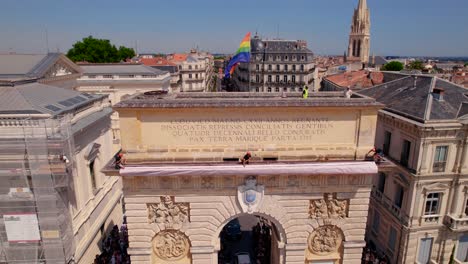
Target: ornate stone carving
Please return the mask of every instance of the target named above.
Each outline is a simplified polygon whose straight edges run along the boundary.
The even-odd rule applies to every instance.
[[[157,234],[153,241],[153,249],[156,255],[161,259],[169,261],[179,260],[187,255],[190,247],[189,242],[186,236],[182,232],[174,230],[166,230]]]
[[[72,70],[60,64],[56,63],[50,69],[45,75],[45,77],[49,78],[52,77],[57,77],[71,74],[73,73]]]
[[[189,203],[175,203],[173,197],[169,196],[160,196],[161,202],[159,203],[147,204],[149,213],[148,219],[149,223],[168,224],[168,225],[179,224],[189,221]]]
[[[312,200],[310,202],[309,213],[311,218],[343,218],[347,217],[348,205],[348,200],[340,200],[336,199],[336,193],[334,197],[332,194],[325,194],[324,199]]]
[[[327,255],[337,251],[340,247],[342,242],[342,238],[341,231],[335,226],[322,226],[313,231],[309,237],[308,242],[309,250],[313,253],[320,255]]]
[[[256,210],[261,203],[264,193],[264,186],[260,185],[257,185],[257,181],[255,176],[248,176],[245,181],[245,185],[238,186],[238,200],[243,212],[251,214]]]

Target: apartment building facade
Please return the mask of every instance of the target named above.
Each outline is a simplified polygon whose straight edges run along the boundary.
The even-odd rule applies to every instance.
[[[376,146],[384,155],[383,161],[379,163],[379,175],[374,180],[369,213],[366,237],[369,247],[377,251],[379,256],[387,259],[392,263],[448,263],[452,257],[456,263],[466,263],[468,259],[468,170],[467,112],[468,100],[466,89],[435,77],[388,74],[392,80],[359,92],[361,94],[369,96],[386,105],[386,109],[379,111],[376,135]]]

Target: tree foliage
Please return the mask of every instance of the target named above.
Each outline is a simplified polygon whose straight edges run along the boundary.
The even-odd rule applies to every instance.
[[[401,71],[404,67],[402,63],[397,61],[392,61],[382,66],[381,69],[383,71]]]
[[[134,57],[135,53],[133,49],[122,46],[120,46],[118,50],[109,40],[103,39],[97,39],[89,36],[80,41],[76,42],[68,52],[66,56],[75,62],[80,61],[84,61],[92,63],[106,63],[119,62],[126,59]]]
[[[415,61],[410,62],[408,66],[408,69],[415,70],[424,70],[424,66],[423,62],[419,60],[415,60]]]

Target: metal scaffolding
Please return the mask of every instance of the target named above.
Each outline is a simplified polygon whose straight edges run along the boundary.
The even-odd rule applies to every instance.
[[[69,211],[70,202],[74,200],[72,173],[74,169],[73,159],[74,151],[74,142],[71,128],[70,115],[54,119],[0,119],[0,263],[68,263],[74,254],[74,242],[71,215]]]

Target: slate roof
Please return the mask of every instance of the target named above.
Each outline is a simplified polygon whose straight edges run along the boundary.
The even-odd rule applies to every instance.
[[[113,75],[128,74],[161,75],[167,73],[162,71],[145,65],[137,64],[81,64],[80,66],[83,70],[83,75],[106,74]]]
[[[175,66],[169,65],[156,65],[154,66],[150,66],[150,67],[163,71],[171,73],[171,74],[174,73],[178,72],[178,67],[174,65]]]
[[[108,95],[99,95],[82,93],[72,90],[55,87],[35,82],[31,83],[13,86],[0,87],[0,114],[5,115],[12,115],[12,117],[19,114],[45,114],[51,116],[63,114],[106,97]]]
[[[466,105],[468,102],[468,90],[464,88],[444,80],[432,76],[414,75],[408,75],[400,74],[401,78],[379,85],[359,91],[359,94],[365,95],[374,98],[379,102],[385,104],[385,109],[389,111],[423,123],[432,120],[445,120],[456,119],[464,115],[468,110]],[[443,99],[440,101],[434,93],[434,89],[443,91]]]
[[[371,58],[373,64],[376,65],[383,65],[388,63],[388,62],[384,57],[380,56],[376,56],[373,58]]]
[[[47,54],[0,54],[0,80],[14,81],[32,79],[37,79],[42,78],[47,71],[60,59],[80,73],[80,69],[64,55],[60,53],[49,53]]]
[[[296,40],[263,40],[259,38],[251,38],[251,53],[257,53],[265,51],[267,53],[289,53],[310,54],[314,53],[306,47],[301,46]],[[263,48],[259,47],[260,42],[262,42]]]

